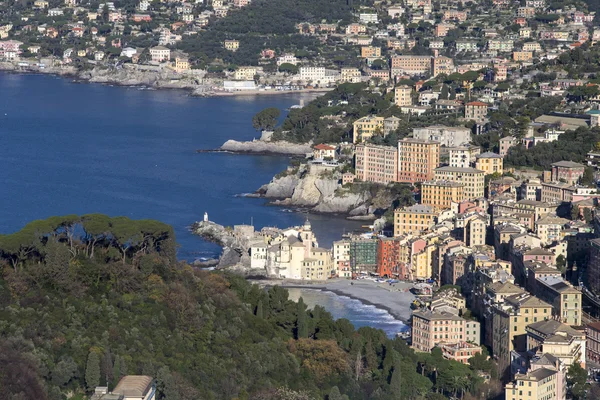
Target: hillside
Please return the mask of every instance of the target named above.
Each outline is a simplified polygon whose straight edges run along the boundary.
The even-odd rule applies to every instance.
[[[472,367],[444,360],[439,351],[428,354],[416,354],[400,340],[389,340],[382,331],[366,328],[356,331],[347,320],[335,320],[321,307],[308,311],[303,304],[290,301],[286,291],[278,287],[263,290],[238,277],[201,271],[174,260],[174,238],[170,227],[154,221],[133,221],[123,217],[112,218],[95,214],[80,217],[75,215],[34,222],[15,234],[0,236],[0,352],[0,375],[1,399],[63,399],[68,393],[82,400],[99,383],[113,387],[120,377],[127,374],[147,374],[156,378],[159,399],[175,400],[210,399],[442,399],[451,394],[474,393],[498,393],[496,384],[484,385],[475,370],[493,371],[493,365],[483,358],[474,359]]]

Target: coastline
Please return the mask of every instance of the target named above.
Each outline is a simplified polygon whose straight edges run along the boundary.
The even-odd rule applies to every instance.
[[[389,284],[378,283],[370,280],[349,280],[339,278],[317,283],[301,283],[289,281],[273,280],[249,280],[254,283],[264,286],[270,286],[279,285],[284,288],[311,289],[325,291],[357,300],[366,305],[371,305],[379,309],[385,310],[396,319],[408,326],[412,312],[410,306],[415,297],[410,291],[401,291],[412,287],[412,283],[400,282],[395,284],[395,288],[401,290],[391,291],[384,287]]]
[[[125,87],[135,87],[150,88],[156,90],[181,90],[187,92],[190,96],[199,97],[245,97],[269,95],[282,95],[311,94],[320,95],[335,89],[333,88],[317,88],[283,91],[285,90],[255,90],[231,92],[216,90],[206,86],[192,84],[184,82],[178,83],[169,82],[169,79],[160,80],[155,74],[136,71],[139,76],[144,77],[145,81],[140,78],[116,79],[114,74],[106,76],[107,75],[92,76],[90,71],[81,71],[71,67],[59,67],[49,66],[44,68],[36,67],[25,67],[14,64],[10,62],[0,62],[0,71],[8,74],[47,75],[55,76],[69,79],[74,83],[92,83]],[[182,75],[177,78],[188,79],[191,77]],[[107,69],[98,70],[107,74]]]

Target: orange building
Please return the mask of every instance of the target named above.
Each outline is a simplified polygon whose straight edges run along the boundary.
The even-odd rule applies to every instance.
[[[434,176],[434,171],[439,164],[440,156],[440,142],[411,138],[406,138],[398,142],[398,174],[397,181],[404,182],[414,183],[432,180]]]
[[[380,277],[390,277],[398,275],[399,245],[399,241],[393,238],[381,238],[378,240],[377,255],[377,272]]]

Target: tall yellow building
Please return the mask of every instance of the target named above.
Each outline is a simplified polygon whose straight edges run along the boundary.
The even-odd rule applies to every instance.
[[[418,204],[412,206],[395,210],[394,217],[394,236],[401,236],[407,234],[417,234],[430,228],[437,222],[438,213],[431,206]]]
[[[353,125],[353,141],[355,144],[358,143],[363,142],[375,135],[379,134],[383,135],[384,121],[384,117],[370,116],[366,116],[355,121]]]
[[[486,152],[476,156],[476,169],[483,171],[486,175],[496,173],[503,174],[503,158],[498,154],[491,152]]]
[[[516,374],[514,382],[508,383],[505,387],[505,400],[560,400],[565,398],[563,393],[560,389],[565,386],[558,380],[561,375],[557,370],[545,368],[540,368],[525,374]]]
[[[472,168],[464,168],[450,167],[442,167],[435,169],[435,180],[446,180],[461,183],[464,185],[464,194],[467,199],[476,199],[484,196],[484,189],[485,175],[483,171]]]
[[[403,106],[408,106],[412,105],[412,86],[402,85],[394,88],[394,101],[395,105],[400,107]]]
[[[364,58],[372,58],[381,57],[381,48],[372,46],[365,46],[361,47],[361,57]]]
[[[427,205],[431,206],[439,210],[448,209],[450,208],[452,203],[459,203],[466,199],[464,192],[464,185],[461,183],[449,181],[427,181],[422,183],[421,188],[421,203]]]
[[[224,44],[225,49],[232,51],[237,51],[239,48],[239,44],[240,44],[238,40],[226,40],[225,39]]]

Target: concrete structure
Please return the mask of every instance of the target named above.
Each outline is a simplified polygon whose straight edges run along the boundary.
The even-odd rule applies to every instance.
[[[560,161],[552,164],[551,177],[552,180],[557,182],[562,180],[570,185],[576,185],[582,176],[584,172],[584,165],[570,161]]]
[[[412,92],[413,88],[409,86],[405,85],[401,85],[394,89],[394,104],[400,107],[403,106],[408,106],[412,105]]]
[[[419,204],[395,210],[394,215],[394,236],[402,236],[408,234],[418,234],[431,228],[437,221],[438,213],[430,206]]]
[[[366,116],[355,121],[353,125],[353,143],[358,143],[363,142],[368,139],[377,134],[383,135],[384,121],[384,117],[370,116]]]
[[[445,312],[435,312],[427,310],[425,311],[415,311],[412,315],[412,346],[418,351],[430,352],[436,345],[447,342],[452,343],[465,342],[465,320],[457,315]]]
[[[413,184],[419,182],[430,180],[434,178],[434,170],[439,165],[440,153],[440,147],[439,142],[427,140],[408,138],[398,141],[398,171],[397,180],[400,182],[408,182]]]
[[[398,170],[398,148],[391,146],[384,146],[369,144],[360,144],[356,146],[355,154],[356,158],[355,163],[355,172],[356,178],[366,182],[375,182],[385,184],[396,181]]]
[[[451,181],[426,181],[421,184],[421,204],[428,205],[440,210],[449,209],[451,208],[452,203],[459,203],[466,199],[465,197],[463,184]]]
[[[434,170],[436,180],[446,180],[461,183],[464,185],[464,194],[466,198],[471,199],[479,198],[484,196],[484,182],[485,180],[483,171],[472,168],[441,167]]]
[[[476,156],[476,169],[483,171],[485,175],[492,174],[496,173],[501,174],[503,173],[503,158],[498,154],[491,152],[486,152]]]
[[[375,273],[377,266],[377,249],[378,241],[375,239],[363,238],[357,237],[359,238],[352,238],[350,242],[350,265],[352,273],[356,275]]]
[[[421,128],[413,128],[413,137],[417,139],[438,141],[441,146],[452,147],[466,145],[471,141],[471,130],[463,127],[449,127],[441,125],[437,125]]]
[[[150,48],[150,52],[151,60],[155,62],[162,62],[169,61],[170,57],[170,49],[163,46],[158,46]]]
[[[449,160],[449,166],[453,167],[462,168],[469,168],[474,164],[476,160],[476,156],[480,154],[481,150],[480,146],[470,145],[465,146],[451,147],[448,148]]]
[[[486,119],[488,108],[488,104],[477,101],[476,101],[465,104],[465,113],[464,117],[468,120],[473,120],[479,123],[484,122]]]

